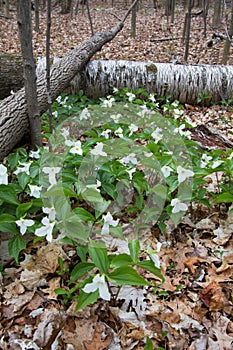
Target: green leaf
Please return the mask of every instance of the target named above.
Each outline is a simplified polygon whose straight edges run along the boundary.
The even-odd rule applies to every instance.
[[[22,189],[23,191],[27,185],[28,183],[29,185],[30,180],[30,176],[25,173],[19,173],[17,176],[18,182]]]
[[[10,255],[15,259],[16,263],[18,263],[18,260],[19,254],[22,250],[26,248],[26,243],[22,236],[19,234],[18,234],[14,236],[8,241],[8,250]]]
[[[137,263],[137,266],[146,270],[152,273],[164,282],[165,280],[163,275],[162,274],[160,269],[156,267],[155,266],[153,261],[151,260],[144,260]]]
[[[115,199],[117,198],[117,195],[116,186],[115,186],[112,184],[110,184],[102,183],[102,187],[105,192],[112,198]]]
[[[154,350],[154,347],[152,342],[150,338],[148,337],[147,336],[146,343],[146,347],[145,345],[144,350]]]
[[[77,198],[77,193],[69,187],[71,186],[65,183],[58,183],[55,185],[50,189],[46,192],[43,194],[47,197],[55,197],[55,201],[56,199],[56,197],[62,197],[66,196],[67,197]]]
[[[228,192],[224,192],[217,196],[216,200],[215,198],[215,203],[223,203],[221,202],[228,203],[232,203],[233,201],[233,196],[232,194]]]
[[[120,286],[125,285],[145,286],[148,285],[148,282],[139,275],[136,270],[135,271],[132,267],[126,266],[121,266],[113,271],[109,274],[107,276],[108,279],[113,282]]]
[[[134,240],[129,241],[128,246],[130,253],[130,254],[132,258],[135,263],[138,261],[139,253],[140,249],[140,245],[139,240],[135,239],[132,239]]]
[[[57,294],[60,295],[68,295],[69,293],[70,292],[62,288],[57,288],[53,291]]]
[[[89,254],[91,259],[97,268],[99,268],[100,272],[106,274],[108,271],[109,266],[109,262],[107,254],[107,249],[103,243],[101,242],[96,242],[92,240],[91,240],[88,248]]]
[[[25,203],[19,204],[17,208],[16,209],[16,217],[19,218],[23,217],[26,212],[31,208],[33,203],[31,202],[27,202]]]
[[[78,264],[77,264],[71,272],[70,277],[70,283],[72,283],[76,281],[78,279],[84,275],[88,272],[92,270],[95,266],[93,263],[82,262]]]
[[[126,266],[132,264],[133,262],[132,258],[127,254],[121,254],[114,256],[112,260],[111,259],[111,263],[110,265],[111,269],[114,269],[122,266]]]
[[[0,199],[4,202],[11,204],[13,204],[18,205],[19,203],[17,196],[13,188],[12,189],[9,185],[5,185],[1,184],[0,187]]]
[[[5,232],[14,233],[14,234],[18,233],[18,228],[17,230],[16,225],[15,223],[16,219],[13,215],[5,214],[1,214],[0,217],[0,231]]]
[[[60,223],[58,224],[58,228],[60,228],[64,234],[73,240],[77,242],[78,240],[78,242],[82,241],[87,242],[90,232],[90,228],[86,225],[82,224],[78,219],[76,215],[71,215],[71,216],[65,219]]]
[[[81,309],[82,308],[86,306],[94,303],[98,300],[99,294],[99,290],[95,290],[97,291],[90,293],[86,293],[82,291],[84,290],[80,290],[80,292],[77,305],[75,309],[76,311]]]
[[[73,213],[75,213],[80,221],[84,221],[85,222],[90,221],[94,222],[95,220],[94,216],[89,212],[83,208],[79,207],[76,207],[73,211]]]

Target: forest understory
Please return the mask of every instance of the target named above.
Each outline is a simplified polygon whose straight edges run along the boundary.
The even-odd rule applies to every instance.
[[[77,260],[73,247],[58,242],[49,244],[42,242],[32,243],[32,238],[28,234],[28,245],[17,266],[7,253],[7,237],[2,236],[0,240],[0,265],[3,265],[5,272],[0,280],[1,305],[0,338],[0,349],[91,350],[117,349],[158,350],[233,350],[233,239],[233,212],[227,211],[232,203],[216,204],[209,208],[202,204],[195,203],[176,228],[170,220],[164,234],[155,226],[140,238],[141,248],[146,249],[148,242],[156,251],[156,242],[161,242],[162,246],[158,254],[165,282],[160,285],[161,281],[150,273],[143,276],[159,286],[156,291],[151,287],[140,288],[131,286],[122,288],[117,303],[113,304],[101,300],[79,311],[75,311],[76,301],[70,301],[65,305],[53,290],[61,285],[61,276],[57,272],[59,268],[58,256],[67,261],[74,256]],[[121,33],[92,58],[94,59],[147,61],[184,63],[184,43],[182,39],[184,20],[183,8],[177,7],[174,23],[168,23],[162,7],[156,10],[147,4],[138,12],[137,23],[137,34],[135,38],[130,38],[130,18]],[[193,124],[192,136],[210,156],[212,151],[219,149],[224,151],[228,148],[233,148],[233,114],[232,101],[221,101],[216,105],[203,108],[202,103],[205,96],[201,97],[196,106],[184,105],[184,119]],[[80,42],[91,36],[90,25],[85,7],[80,6],[78,15],[60,15],[60,8],[55,8],[52,14],[51,41],[51,56],[62,57]],[[212,28],[210,11],[206,37],[203,36],[203,20],[201,15],[192,17],[192,24],[188,64],[221,64],[224,41],[208,48],[207,43],[215,33],[225,33],[224,22],[220,28]],[[102,31],[111,27],[116,23],[116,16],[121,19],[125,12],[120,1],[112,8],[101,1],[94,1],[95,5],[90,4],[94,31]],[[16,13],[12,10],[10,19],[0,18],[0,52],[9,53],[21,53],[17,32]],[[40,33],[34,32],[34,53],[36,57],[45,56],[46,12],[40,16]],[[115,238],[107,242],[112,251],[124,252],[128,245]],[[223,174],[219,172],[217,181],[214,175],[209,177],[209,185],[214,192]],[[233,65],[232,50],[227,64]],[[169,38],[175,40],[161,40]]]

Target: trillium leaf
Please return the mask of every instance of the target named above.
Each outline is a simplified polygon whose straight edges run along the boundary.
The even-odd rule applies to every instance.
[[[11,204],[18,205],[19,203],[16,193],[13,188],[12,189],[9,185],[5,185],[1,184],[0,187],[0,199],[4,202]]]
[[[107,276],[108,279],[113,282],[120,286],[125,285],[145,286],[148,285],[148,282],[138,274],[138,272],[131,267],[127,266],[122,266],[118,268],[117,268],[109,274]]]
[[[164,282],[165,281],[164,277],[161,272],[161,269],[157,268],[152,260],[144,260],[137,263],[137,266],[146,270],[152,273]]]
[[[106,274],[108,271],[109,266],[109,262],[107,254],[107,248],[102,243],[93,241],[90,241],[88,249],[89,253],[91,259],[95,265],[101,272],[102,273]]]
[[[139,253],[140,249],[140,245],[139,240],[135,239],[134,239],[130,241],[129,240],[128,246],[132,260],[136,263],[138,260]]]
[[[9,253],[15,260],[17,264],[18,262],[19,254],[22,250],[26,248],[26,243],[22,236],[19,234],[18,234],[14,236],[8,241],[8,247]]]
[[[99,290],[97,290],[94,292],[90,293],[86,293],[81,290],[80,291],[80,292],[77,305],[75,309],[76,311],[79,310],[84,307],[88,305],[92,304],[96,302],[99,296]]]
[[[112,260],[111,261],[110,267],[113,269],[123,266],[126,266],[132,264],[133,262],[132,258],[127,254],[121,254],[114,256]]]
[[[19,218],[23,217],[26,212],[31,208],[33,203],[31,202],[27,202],[25,203],[19,204],[17,208],[16,209],[16,214],[17,218]]]
[[[81,277],[94,268],[96,266],[92,263],[88,263],[82,262],[78,264],[77,264],[71,272],[70,277],[70,283],[74,282]]]
[[[228,203],[232,203],[233,201],[233,196],[232,194],[228,192],[224,192],[217,196],[216,200],[215,198],[215,203],[223,203],[221,202]]]

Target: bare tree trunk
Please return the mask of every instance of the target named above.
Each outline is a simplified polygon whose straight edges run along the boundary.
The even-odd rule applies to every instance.
[[[231,19],[230,26],[229,30],[227,34],[227,38],[224,45],[224,50],[222,60],[222,64],[227,64],[227,63],[229,56],[231,45],[233,38],[233,2],[232,0],[231,9]]]
[[[185,49],[184,60],[187,61],[189,52],[190,33],[191,25],[191,14],[192,4],[192,0],[188,0],[188,10],[186,14],[187,22],[186,20],[185,35]]]
[[[35,65],[33,56],[32,39],[31,7],[31,0],[17,0],[17,20],[22,53],[24,65],[25,92],[26,97],[27,113],[29,121],[30,129],[30,133],[31,143],[33,147],[42,145],[41,133],[40,122],[40,116],[37,99],[36,74],[35,69]]]

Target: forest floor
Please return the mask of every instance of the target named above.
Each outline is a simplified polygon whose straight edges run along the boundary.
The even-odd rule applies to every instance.
[[[68,256],[71,248],[57,243],[34,245],[30,242],[25,253],[26,259],[18,266],[6,255],[7,246],[2,241],[1,252],[1,262],[4,266],[6,273],[0,281],[1,300],[0,349],[42,349],[93,350],[144,349],[147,336],[152,340],[154,346],[145,349],[194,350],[232,350],[233,346],[233,242],[232,238],[233,226],[233,218],[225,208],[214,207],[208,208],[201,206],[195,208],[195,216],[186,215],[176,229],[171,225],[163,236],[157,229],[152,230],[150,235],[142,238],[141,244],[144,248],[148,241],[155,249],[157,240],[163,243],[159,256],[162,271],[165,277],[165,282],[156,293],[150,288],[123,288],[119,305],[112,305],[102,301],[75,313],[75,301],[64,305],[53,290],[60,285],[61,277],[56,273],[58,256]],[[168,23],[163,9],[154,10],[151,6],[145,5],[138,13],[136,38],[130,38],[130,20],[128,20],[122,32],[92,58],[99,59],[119,59],[161,62],[171,62],[176,59],[182,62],[184,54],[184,44],[181,39],[184,25],[184,12],[182,8],[177,8],[174,23]],[[77,16],[61,15],[57,8],[53,11],[51,33],[51,55],[60,57],[65,55],[68,51],[91,35],[86,9],[81,6]],[[220,131],[228,140],[233,141],[232,107],[220,104],[212,107],[185,106],[185,114],[196,125],[207,125],[212,127],[211,143],[207,145],[204,138],[198,140],[209,149],[224,148],[221,138],[216,135]],[[211,11],[207,26],[207,36],[203,38],[203,21],[201,16],[193,16],[188,64],[221,64],[223,50],[223,41],[208,49],[206,44],[215,32],[224,33],[224,23],[218,30],[211,27]],[[91,10],[94,31],[102,31],[116,24],[116,16],[121,19],[127,9],[122,9],[122,1],[113,8],[96,1]],[[0,18],[0,52],[20,53],[17,32],[16,13],[11,11],[12,20]],[[45,55],[46,14],[42,13],[39,33],[34,32],[34,49],[36,57]],[[120,244],[116,239],[111,242],[111,248],[115,251]],[[216,234],[220,224],[224,229],[223,234]],[[228,63],[233,65],[233,57],[232,52]],[[172,38],[175,40],[159,41],[163,38]],[[147,278],[153,280],[154,276],[147,274]]]

